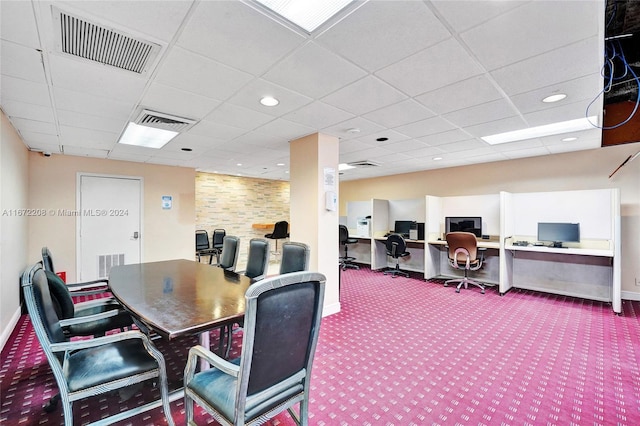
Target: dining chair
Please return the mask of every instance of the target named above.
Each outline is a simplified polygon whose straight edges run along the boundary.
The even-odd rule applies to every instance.
[[[282,253],[281,262],[279,270],[279,274],[285,274],[293,272],[304,271],[308,270],[310,259],[310,248],[307,244],[289,241],[282,244]]]
[[[240,358],[230,362],[200,345],[190,348],[184,379],[185,407],[187,424],[193,425],[194,403],[206,410],[215,420],[224,425],[254,425],[261,424],[287,409],[297,424],[308,425],[310,379],[321,321],[326,279],[324,275],[313,272],[299,272],[264,279],[250,286],[245,295],[246,305],[244,331]],[[201,359],[211,364],[211,368],[196,372]],[[295,412],[296,404],[300,409]]]
[[[269,261],[269,247],[270,245],[268,240],[261,238],[252,238],[249,243],[247,263],[245,270],[243,274],[251,279],[255,282],[265,278],[267,273]]]
[[[75,401],[117,390],[134,384],[149,381],[157,381],[161,395],[161,403],[168,425],[175,425],[170,410],[165,362],[162,355],[154,346],[148,337],[137,329],[91,339],[69,340],[63,330],[68,320],[61,320],[56,314],[50,292],[48,280],[42,265],[38,263],[28,268],[22,275],[21,284],[28,312],[37,337],[52,371],[59,389],[59,399],[63,402],[64,426],[72,426],[74,423],[72,406]],[[104,425],[140,414],[144,407],[135,407],[107,419],[101,419]],[[93,322],[92,316],[86,316],[84,320]]]
[[[473,285],[481,289],[481,293],[485,294],[485,288],[483,284],[468,277],[468,271],[477,271],[482,267],[484,259],[484,250],[479,250],[477,246],[477,238],[475,234],[470,232],[448,232],[445,237],[448,248],[448,257],[449,265],[456,269],[462,269],[464,272],[464,277],[447,280],[444,284],[445,287],[452,283],[458,283],[456,290],[459,293],[462,287],[467,289],[469,284]]]
[[[100,293],[108,289],[108,279],[102,277],[102,279],[73,283],[65,283],[66,286],[72,291],[74,295],[87,295]],[[41,248],[42,263],[44,270],[49,271],[55,274],[55,270],[51,252],[47,246]],[[91,288],[91,290],[83,290],[87,288]]]

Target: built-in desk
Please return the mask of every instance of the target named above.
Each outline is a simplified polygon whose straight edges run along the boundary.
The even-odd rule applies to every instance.
[[[427,267],[425,271],[425,279],[448,279],[463,277],[465,271],[451,267],[448,261],[448,250],[446,240],[430,240],[428,243],[428,252],[425,254]],[[486,249],[482,268],[473,272],[471,277],[479,281],[492,286],[498,285],[500,281],[500,272],[499,255],[500,243],[497,238],[492,238],[487,240],[478,238],[477,243],[478,248]]]
[[[425,273],[424,262],[425,240],[418,240],[404,239],[410,256],[399,259],[400,268],[404,270]],[[373,238],[374,244],[372,244],[372,270],[381,269],[395,266],[395,262],[386,254],[386,237],[381,236]]]
[[[619,292],[615,284],[613,263],[614,251],[609,248],[591,246],[560,248],[534,245],[520,246],[513,245],[508,242],[505,246],[506,280],[515,288],[533,290],[606,302],[614,302],[614,312],[620,312],[619,302],[615,302],[614,292]]]

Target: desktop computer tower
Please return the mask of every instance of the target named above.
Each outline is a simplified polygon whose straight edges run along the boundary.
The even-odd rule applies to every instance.
[[[416,222],[417,234],[417,239],[420,240],[424,240],[425,238],[425,223],[422,223],[418,222],[417,224]]]
[[[411,227],[410,232],[409,239],[414,240],[424,240],[424,225],[426,224],[422,223],[414,222]]]

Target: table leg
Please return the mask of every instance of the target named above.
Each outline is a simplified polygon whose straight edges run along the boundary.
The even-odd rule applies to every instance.
[[[205,331],[199,334],[199,344],[208,350],[210,349],[210,336],[209,331]],[[200,371],[204,371],[209,369],[210,367],[209,363],[205,360],[201,358],[200,363]]]

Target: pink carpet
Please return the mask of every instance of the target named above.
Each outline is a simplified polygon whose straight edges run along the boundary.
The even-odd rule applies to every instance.
[[[393,278],[365,269],[342,272],[342,312],[324,319],[314,365],[310,409],[310,425],[569,425],[640,425],[640,302],[623,301],[623,315],[615,316],[609,304],[528,291],[513,291],[501,297],[492,289],[482,296],[477,289],[462,290],[458,295],[453,288],[418,278]],[[49,415],[41,410],[42,402],[56,392],[56,385],[27,317],[23,316],[2,354],[0,423],[10,425],[63,425],[61,409]],[[158,395],[155,389],[145,388],[123,404],[116,396],[92,398],[75,404],[74,411],[83,424],[100,417],[100,413],[128,408]],[[165,355],[173,387],[180,384],[186,350],[196,340],[184,339],[176,342],[157,342]],[[159,409],[121,424],[142,425],[166,425]],[[171,404],[176,424],[184,424],[184,408],[181,400]],[[293,423],[285,413],[268,424],[289,426]],[[198,424],[217,424],[199,411],[196,418]],[[235,337],[233,353],[238,354],[241,336]]]

